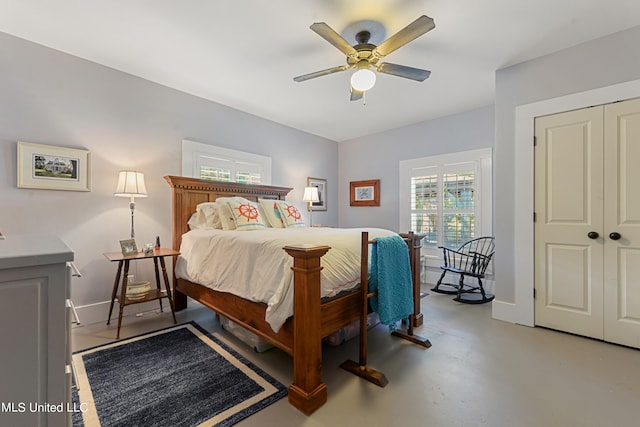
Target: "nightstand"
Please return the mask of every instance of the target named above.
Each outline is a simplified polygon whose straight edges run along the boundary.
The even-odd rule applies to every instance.
[[[151,254],[147,254],[140,252],[134,255],[125,256],[120,252],[111,252],[102,254],[111,262],[118,262],[118,267],[116,277],[114,283],[107,325],[109,325],[116,297],[118,299],[119,307],[118,326],[116,339],[119,339],[124,307],[128,305],[136,304],[155,300],[159,300],[161,312],[163,310],[162,301],[163,297],[168,299],[174,323],[176,323],[175,311],[164,258],[176,256],[181,253],[171,249],[161,248],[156,250]],[[127,281],[129,270],[131,260],[153,259],[155,271],[156,283],[156,289],[152,289],[143,298],[132,300],[126,297]],[[165,285],[165,290],[161,289],[159,264],[160,265]],[[119,296],[118,295],[118,288],[122,277],[122,284]]]

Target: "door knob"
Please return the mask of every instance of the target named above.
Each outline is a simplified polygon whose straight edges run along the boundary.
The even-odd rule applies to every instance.
[[[613,240],[618,240],[622,237],[620,233],[614,232],[613,232],[609,234],[609,238]]]
[[[599,233],[594,231],[590,231],[587,236],[591,239],[597,239],[599,237]]]

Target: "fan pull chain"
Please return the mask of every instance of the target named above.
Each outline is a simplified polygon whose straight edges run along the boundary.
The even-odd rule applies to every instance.
[[[363,107],[366,106],[366,91],[364,91],[363,94],[362,98],[363,100]]]

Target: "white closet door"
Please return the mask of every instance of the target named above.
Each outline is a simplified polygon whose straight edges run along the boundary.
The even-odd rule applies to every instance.
[[[536,145],[535,152],[535,209],[536,213],[535,234],[535,324],[599,339],[603,339],[603,107],[593,107],[537,118],[535,124]]]
[[[535,324],[633,347],[640,348],[640,99],[627,101],[563,113],[536,119],[535,209],[538,217],[535,226],[535,286],[537,294],[535,305]]]
[[[605,239],[604,312],[605,340],[616,343],[640,348],[640,99],[605,105],[605,201],[604,205],[605,219],[604,227]],[[615,240],[610,237],[610,233],[618,233],[620,238]]]

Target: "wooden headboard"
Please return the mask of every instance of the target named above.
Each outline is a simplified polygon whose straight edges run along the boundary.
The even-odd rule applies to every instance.
[[[256,185],[206,180],[188,177],[172,176],[165,176],[164,178],[172,188],[172,247],[176,250],[180,249],[182,235],[189,231],[188,221],[199,203],[215,201],[219,197],[240,196],[256,202],[259,198],[284,200],[292,188],[263,185]]]

